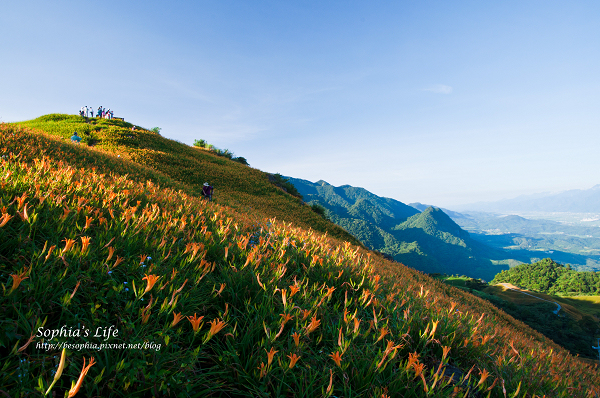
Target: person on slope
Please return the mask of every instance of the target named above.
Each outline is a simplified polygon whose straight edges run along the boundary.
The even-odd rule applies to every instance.
[[[207,198],[209,200],[207,201],[212,201],[212,195],[214,190],[215,189],[206,182],[203,184],[202,193],[203,197]]]
[[[81,137],[79,137],[77,132],[75,131],[71,137],[72,138],[70,138],[73,143],[75,143],[79,144],[81,141]]]

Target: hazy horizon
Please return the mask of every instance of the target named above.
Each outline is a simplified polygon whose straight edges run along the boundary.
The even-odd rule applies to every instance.
[[[162,135],[191,145],[198,138],[246,158],[253,168],[312,181],[324,180],[335,186],[352,185],[405,203],[420,202],[446,207],[506,199],[529,194],[591,188],[600,182],[600,134],[600,77],[596,71],[600,58],[598,2],[512,1],[500,3],[424,1],[377,4],[354,2],[201,1],[178,3],[105,1],[101,8],[72,1],[43,2],[39,0],[5,3],[0,19],[0,40],[5,61],[0,68],[0,122],[27,120],[49,113],[77,113],[81,106],[106,107],[127,120],[145,127],[162,127]]]

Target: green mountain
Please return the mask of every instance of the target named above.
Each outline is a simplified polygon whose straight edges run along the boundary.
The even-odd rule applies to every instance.
[[[432,273],[462,274],[489,280],[504,267],[492,263],[491,259],[504,259],[505,253],[470,238],[469,233],[464,230],[439,208],[430,207],[421,212],[415,208],[393,199],[380,197],[364,189],[347,185],[335,187],[324,181],[312,182],[295,178],[288,178],[308,203],[318,203],[327,209],[327,215],[331,220],[345,229],[370,248],[391,256],[395,260],[422,271]]]

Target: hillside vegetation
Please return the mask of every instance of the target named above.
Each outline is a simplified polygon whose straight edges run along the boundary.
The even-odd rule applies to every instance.
[[[14,125],[1,124],[0,129],[0,279],[4,290],[0,299],[0,392],[9,396],[39,396],[53,386],[52,394],[63,396],[69,388],[82,396],[124,397],[167,396],[312,397],[325,396],[366,397],[530,396],[585,397],[600,393],[598,373],[549,340],[480,299],[353,245],[317,231],[263,216],[269,207],[205,202],[194,194],[196,188],[164,171],[135,163],[135,147],[101,149],[67,143],[60,139]],[[61,361],[60,344],[68,344]],[[178,152],[165,152],[164,156],[177,158]],[[51,336],[63,327],[65,334]],[[208,173],[202,179],[217,180]]]
[[[522,264],[500,273],[495,277],[492,283],[501,283],[506,282],[530,290],[557,295],[571,295],[592,294],[596,295],[600,294],[600,274],[596,272],[583,271],[577,271],[556,262],[549,258],[547,258],[532,264]]]
[[[288,194],[269,180],[269,174],[223,157],[209,151],[164,138],[158,134],[136,126],[135,132],[130,129],[135,125],[123,121],[92,118],[87,120],[76,115],[51,114],[29,121],[17,123],[22,126],[41,130],[67,142],[75,130],[82,138],[85,145],[92,144],[92,152],[112,155],[108,159],[120,156],[123,164],[118,166],[118,172],[154,179],[159,179],[161,183],[191,195],[200,195],[203,182],[209,182],[215,189],[213,200],[232,208],[264,217],[272,217],[321,232],[326,232],[331,236],[359,244],[355,238],[342,229],[318,216],[298,198]],[[88,161],[102,173],[108,162],[106,157],[84,155],[84,162]],[[39,144],[45,150],[51,149],[43,143]]]

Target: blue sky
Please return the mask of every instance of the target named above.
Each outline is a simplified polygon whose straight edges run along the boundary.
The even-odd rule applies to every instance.
[[[0,15],[0,120],[6,122],[31,119],[47,113],[76,113],[82,105],[111,107],[116,115],[144,127],[162,127],[162,135],[191,145],[198,138],[245,157],[252,167],[314,181],[322,179],[334,185],[350,184],[408,203],[417,201],[442,206],[501,199],[538,192],[586,189],[600,183],[600,82],[599,1],[488,1],[112,1],[25,1],[4,3]]]

